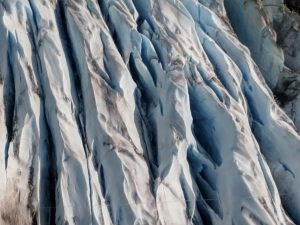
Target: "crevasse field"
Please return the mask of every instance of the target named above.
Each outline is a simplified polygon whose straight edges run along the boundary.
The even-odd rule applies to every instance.
[[[300,225],[300,19],[299,1],[267,0],[37,0],[0,0],[0,225],[294,225]]]

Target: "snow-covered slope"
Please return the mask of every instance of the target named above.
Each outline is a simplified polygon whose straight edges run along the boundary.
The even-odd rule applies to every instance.
[[[294,36],[283,40],[284,46],[276,43],[280,25],[266,25],[266,17],[278,21],[282,13],[267,7],[265,1],[215,0],[0,0],[0,225],[52,224],[63,225],[186,225],[255,225],[259,224],[280,225],[300,224],[300,137],[293,122],[299,127],[300,108],[291,120],[290,108],[285,105],[288,116],[276,103],[273,94],[293,95],[287,104],[300,104],[299,95],[292,87],[299,88],[298,70],[300,62],[286,57],[299,36],[299,30],[293,31]],[[297,80],[286,88],[285,79],[290,77]],[[270,6],[280,0],[269,0]]]

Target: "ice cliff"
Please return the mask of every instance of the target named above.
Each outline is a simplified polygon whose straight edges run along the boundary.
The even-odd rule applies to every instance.
[[[268,0],[26,0],[0,0],[0,225],[287,225],[300,224],[300,21],[298,1]]]

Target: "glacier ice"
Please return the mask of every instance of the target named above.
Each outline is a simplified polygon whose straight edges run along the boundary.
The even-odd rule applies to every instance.
[[[299,14],[285,7],[283,0],[252,1],[247,0],[15,0],[0,0],[0,157],[0,225],[52,224],[65,225],[147,224],[176,225],[213,225],[300,224],[300,106],[299,23]],[[297,3],[289,1],[288,6],[297,9]]]

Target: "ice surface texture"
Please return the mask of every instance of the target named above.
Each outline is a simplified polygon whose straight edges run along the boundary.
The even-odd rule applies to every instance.
[[[300,65],[299,61],[285,58],[295,38],[285,39],[281,42],[290,44],[286,49],[278,44],[274,24],[266,24],[265,10],[269,10],[269,18],[276,18],[278,27],[282,13],[262,6],[260,1],[221,0],[0,0],[0,225],[187,225],[283,225],[300,224],[300,137],[293,122],[299,121],[298,116],[290,117],[278,106],[272,93],[289,94],[290,82],[285,90],[284,80],[290,77],[295,78]],[[297,90],[289,101],[297,102]]]

